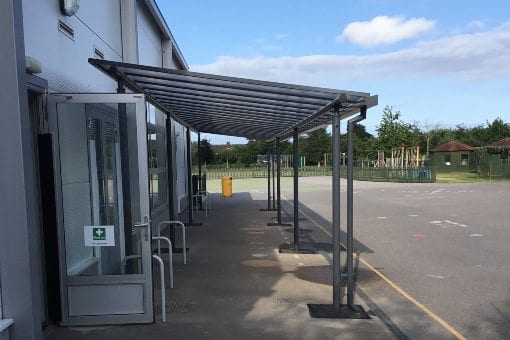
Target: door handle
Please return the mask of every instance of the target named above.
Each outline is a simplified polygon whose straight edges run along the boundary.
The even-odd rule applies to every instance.
[[[148,216],[144,216],[144,222],[140,222],[133,225],[132,227],[137,228],[145,228],[144,234],[145,240],[146,241],[150,240],[149,239],[149,221]]]

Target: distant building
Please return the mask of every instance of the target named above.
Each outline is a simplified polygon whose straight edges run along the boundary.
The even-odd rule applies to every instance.
[[[510,156],[509,158],[510,148],[510,137],[507,137],[500,140],[485,147],[480,149],[480,174],[483,176],[487,176],[497,174],[506,174],[508,177],[510,170],[509,164]]]
[[[477,163],[477,159],[474,152],[476,148],[466,144],[456,141],[450,141],[450,142],[440,145],[430,150],[430,165],[435,167],[440,171],[467,171],[476,169]]]

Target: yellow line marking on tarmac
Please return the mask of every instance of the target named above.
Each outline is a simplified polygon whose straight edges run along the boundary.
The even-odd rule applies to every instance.
[[[411,302],[424,312],[435,321],[439,323],[442,326],[449,332],[460,340],[466,340],[466,337],[465,337],[436,314],[429,309],[405,291],[366,261],[356,254],[352,254],[357,258],[366,266],[372,271],[376,274],[400,294]],[[310,216],[300,209],[298,210],[314,224],[332,238],[332,234],[324,228]],[[287,202],[293,206],[293,203],[288,200],[283,194],[282,196]]]

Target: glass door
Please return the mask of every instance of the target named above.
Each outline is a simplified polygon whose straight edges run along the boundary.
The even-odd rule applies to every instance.
[[[149,212],[148,171],[145,97],[138,94],[60,94],[50,96],[49,106],[54,143],[57,196],[57,213],[59,224],[59,241],[62,312],[62,324],[67,325],[79,325],[153,322],[150,219]]]

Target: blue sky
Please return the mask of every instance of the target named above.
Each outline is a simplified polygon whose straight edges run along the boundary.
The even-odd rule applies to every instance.
[[[192,71],[204,72],[365,92],[379,95],[379,105],[369,110],[365,126],[374,135],[384,107],[388,104],[402,113],[402,119],[408,122],[431,123],[450,128],[460,123],[470,127],[500,117],[510,123],[510,1],[502,0],[471,1],[433,0],[360,0],[356,1],[304,0],[215,1],[197,0],[177,1],[159,0],[158,4]],[[214,143],[239,142],[240,138],[205,135]]]

